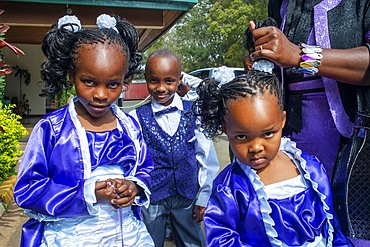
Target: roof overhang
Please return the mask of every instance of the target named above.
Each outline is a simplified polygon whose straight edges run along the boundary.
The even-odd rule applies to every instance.
[[[72,14],[78,16],[83,26],[90,27],[95,27],[96,17],[103,13],[109,14],[113,13],[125,18],[133,24],[138,29],[140,36],[139,50],[144,51],[158,38],[177,22],[177,20],[190,10],[198,1],[196,0],[181,1],[177,0],[168,1],[123,1],[113,0],[109,1],[97,0],[92,1],[82,0],[67,1],[57,0],[52,1],[44,0],[33,1],[23,0],[10,0],[1,2],[0,8],[6,11],[0,15],[0,22],[10,26],[5,36],[7,41],[14,44],[41,44],[43,37],[50,28],[52,24],[57,23],[58,19],[67,14]]]

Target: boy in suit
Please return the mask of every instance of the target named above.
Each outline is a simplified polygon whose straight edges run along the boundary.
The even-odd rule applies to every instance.
[[[137,119],[142,130],[144,138],[155,163],[154,169],[150,174],[152,180],[151,193],[151,203],[148,209],[143,210],[143,219],[156,245],[163,246],[165,235],[166,221],[169,216],[175,241],[177,246],[205,246],[204,236],[200,224],[211,192],[213,179],[219,169],[219,165],[213,142],[205,137],[203,133],[197,128],[196,118],[191,112],[192,101],[182,101],[176,91],[182,79],[180,58],[172,50],[160,49],[151,54],[146,62],[145,74],[148,90],[152,97],[150,102],[130,112],[133,117]]]

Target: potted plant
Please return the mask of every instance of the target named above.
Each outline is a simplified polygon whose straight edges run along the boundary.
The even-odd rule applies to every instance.
[[[30,84],[31,80],[31,75],[27,69],[20,68],[18,65],[12,67],[15,72],[14,76],[19,78],[19,97],[13,97],[12,99],[12,103],[16,105],[16,108],[14,109],[15,113],[21,116],[25,115],[28,116],[31,110],[29,105],[29,101],[26,96],[27,95],[23,93],[22,87],[23,83],[27,86]]]

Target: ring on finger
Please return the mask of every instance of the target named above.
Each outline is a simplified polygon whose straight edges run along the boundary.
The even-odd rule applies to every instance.
[[[260,49],[262,52],[263,49],[263,45],[260,45]]]

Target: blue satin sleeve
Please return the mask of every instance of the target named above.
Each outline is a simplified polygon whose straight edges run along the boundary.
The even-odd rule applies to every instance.
[[[82,161],[78,140],[72,125],[72,121],[64,120],[62,124],[56,130],[50,119],[46,118],[39,121],[36,125],[30,137],[25,151],[22,157],[17,181],[14,190],[14,197],[17,204],[21,207],[44,215],[58,217],[72,217],[84,215],[88,215],[87,207],[84,198],[83,191],[84,185]],[[54,116],[56,121],[61,116]],[[56,138],[56,132],[58,132],[58,138]]]
[[[270,243],[265,232],[259,207],[257,195],[253,192],[253,188],[248,179],[237,163],[233,163],[223,169],[214,181],[211,197],[208,203],[204,217],[204,223],[206,234],[207,247],[218,246],[251,246],[255,247],[264,246],[270,246]]]
[[[151,178],[149,174],[154,168],[154,163],[147,146],[143,138],[139,125],[135,119],[131,116],[127,114],[126,114],[131,120],[135,129],[136,129],[136,137],[138,141],[139,149],[140,151],[137,152],[138,157],[137,161],[137,165],[135,177],[142,181],[144,183],[145,183],[148,188],[150,188],[151,180]]]
[[[230,189],[224,186],[220,185],[215,185],[215,193],[213,193],[208,204],[204,218],[205,229],[207,237],[207,246],[211,247],[212,246],[250,246],[248,245],[244,245],[241,243],[239,234],[237,230],[237,222],[241,219],[238,217],[239,213],[237,207],[231,193]]]

